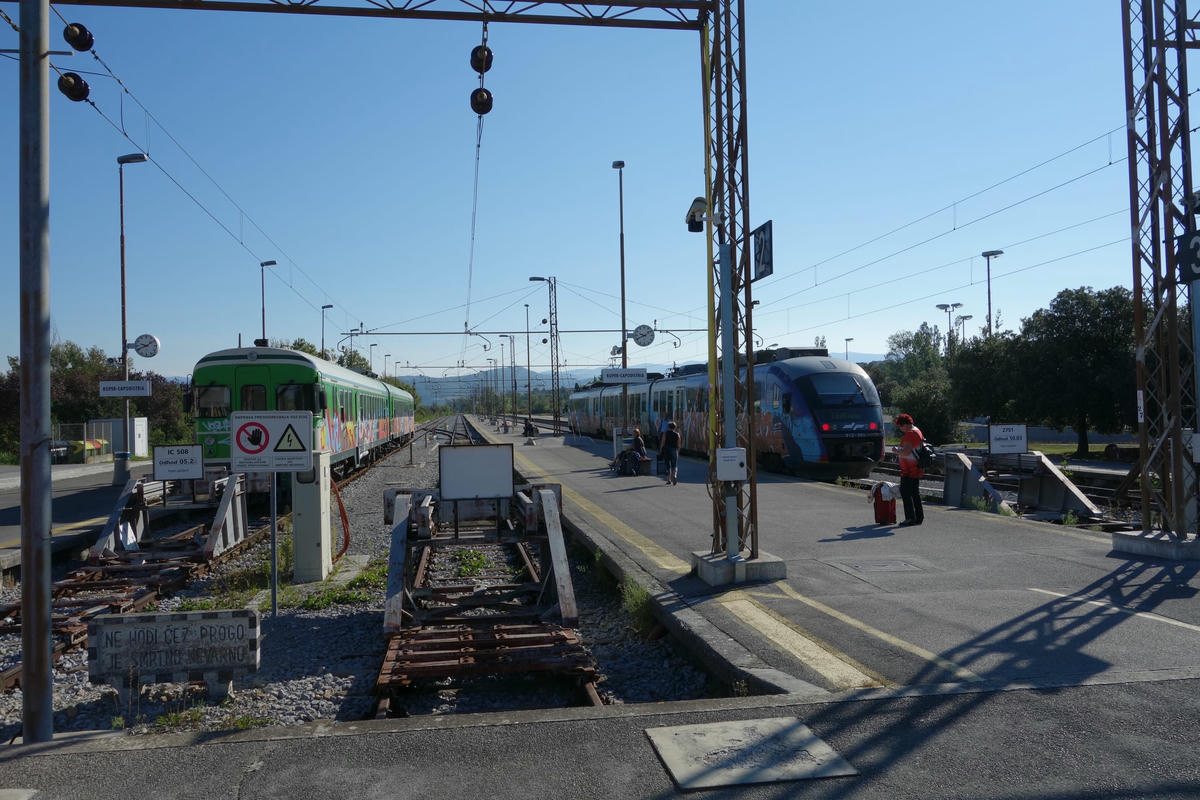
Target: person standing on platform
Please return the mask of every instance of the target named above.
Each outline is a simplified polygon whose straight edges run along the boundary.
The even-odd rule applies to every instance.
[[[669,485],[677,485],[677,474],[679,450],[681,443],[681,438],[674,421],[670,421],[667,426],[667,430],[663,433],[660,443],[660,451],[662,455],[663,464],[666,471],[666,480]]]
[[[903,412],[895,418],[894,424],[902,433],[900,445],[893,449],[898,453],[900,469],[900,491],[904,512],[904,519],[900,526],[922,525],[924,517],[920,491],[920,480],[925,472],[919,466],[916,451],[924,442],[923,434],[915,425],[912,416]]]

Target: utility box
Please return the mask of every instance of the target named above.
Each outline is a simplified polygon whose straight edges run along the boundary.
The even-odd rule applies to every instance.
[[[298,583],[324,580],[332,568],[332,533],[330,520],[331,504],[331,451],[314,451],[312,455],[313,470],[293,474],[292,489],[293,544],[294,556],[294,581]]]
[[[146,417],[136,417],[129,420],[130,428],[132,432],[132,440],[128,448],[126,444],[123,418],[91,420],[91,424],[111,424],[111,449],[112,453],[129,452],[135,457],[149,457],[150,453],[148,442],[148,421]]]

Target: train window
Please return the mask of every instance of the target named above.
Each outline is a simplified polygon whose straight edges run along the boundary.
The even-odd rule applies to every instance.
[[[316,411],[313,397],[313,387],[309,385],[288,384],[276,387],[276,410],[285,411]]]
[[[791,414],[791,393],[783,393],[781,399],[781,410],[783,414]]]
[[[813,374],[810,379],[823,405],[866,405],[870,402],[862,387],[852,374],[844,373],[823,373]]]
[[[267,410],[267,394],[265,385],[250,384],[241,386],[240,399],[240,410],[244,411]]]
[[[231,412],[230,395],[230,387],[215,385],[197,387],[197,399],[196,404],[198,418],[221,418],[228,417]]]

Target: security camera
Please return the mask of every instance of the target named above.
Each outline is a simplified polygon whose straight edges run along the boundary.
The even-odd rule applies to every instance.
[[[685,217],[685,223],[687,224],[689,232],[703,232],[703,219],[707,210],[707,200],[703,197],[698,197],[693,200]]]

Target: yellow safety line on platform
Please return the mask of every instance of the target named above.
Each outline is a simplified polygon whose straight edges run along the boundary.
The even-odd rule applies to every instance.
[[[1073,595],[1031,587],[1030,591],[1114,610],[1130,616],[1140,617],[1187,629],[1193,631],[1200,632],[1200,626],[1180,621],[1151,612],[1141,611],[1114,604],[1110,602],[1086,599]]]
[[[718,603],[743,622],[763,635],[778,647],[818,673],[837,689],[874,688],[893,685],[882,676],[876,675],[847,655],[821,642],[789,621],[738,590],[719,599]]]
[[[565,497],[580,507],[604,526],[613,531],[642,552],[662,569],[681,575],[685,575],[691,572],[691,565],[671,553],[565,485],[561,486]],[[548,476],[522,455],[514,451],[514,458],[522,464],[522,471],[536,475],[542,481],[549,480]]]
[[[983,680],[979,675],[932,652],[873,627],[831,607],[801,594],[784,582],[778,581],[772,585],[787,597],[803,603],[861,631],[933,664],[963,680],[975,682]]]

